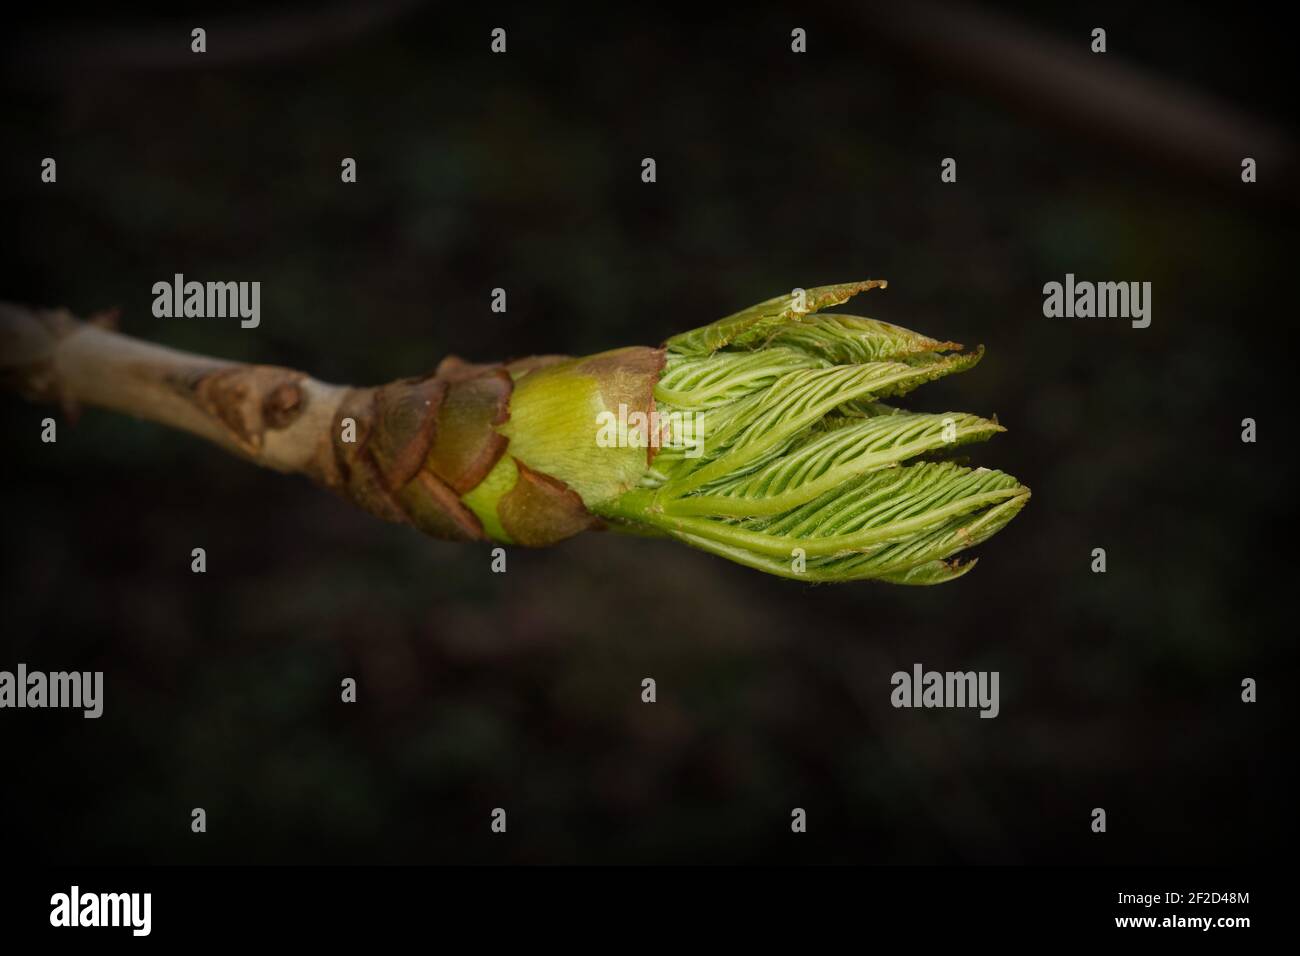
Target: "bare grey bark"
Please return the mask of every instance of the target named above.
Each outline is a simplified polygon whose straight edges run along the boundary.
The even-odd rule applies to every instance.
[[[196,434],[250,460],[279,471],[303,473],[330,485],[333,472],[331,425],[347,389],[317,381],[298,371],[272,366],[240,364],[188,353],[140,341],[106,328],[103,321],[82,322],[64,310],[38,310],[0,302],[0,375],[8,386],[37,401],[57,402],[73,417],[81,405],[100,406]]]

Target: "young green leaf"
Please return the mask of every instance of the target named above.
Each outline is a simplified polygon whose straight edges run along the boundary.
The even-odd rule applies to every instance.
[[[638,485],[600,513],[622,530],[664,535],[769,573],[806,581],[880,580],[900,584],[935,584],[961,577],[975,565],[951,557],[993,535],[1024,508],[1030,491],[1004,472],[924,459],[1005,430],[996,420],[960,412],[910,413],[883,403],[942,376],[972,368],[984,353],[869,318],[816,313],[885,282],[869,281],[820,287],[775,298],[668,341],[665,368],[653,395],[659,414],[692,416],[697,441],[663,446]]]
[[[925,452],[986,438],[1003,429],[995,422],[964,413],[929,414],[900,413],[861,419],[841,419],[845,424],[808,434],[796,447],[753,472],[725,479],[691,495],[665,500],[664,509],[673,514],[752,516],[780,514],[847,483],[854,476],[887,467]]]

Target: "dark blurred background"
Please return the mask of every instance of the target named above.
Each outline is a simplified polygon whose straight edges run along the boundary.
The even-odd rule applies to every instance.
[[[488,547],[441,543],[372,519],[304,481],[258,470],[186,435],[91,409],[52,446],[38,441],[43,408],[0,395],[5,454],[0,667],[104,669],[106,715],[5,710],[2,845],[48,862],[703,861],[1162,863],[1280,860],[1295,836],[1283,702],[1292,690],[1287,474],[1295,200],[1292,39],[1252,15],[1102,3],[1074,9],[790,4],[761,11],[617,9],[585,14],[386,2],[361,9],[234,3],[209,16],[149,11],[52,18],[8,31],[1,125],[5,248],[0,298],[89,312],[120,305],[125,333],[217,356],[299,367],[329,381],[368,384],[426,371],[448,352],[476,360],[653,343],[794,287],[881,276],[891,283],[845,309],[989,349],[979,368],[915,392],[909,407],[994,414],[1011,430],[971,454],[1031,485],[1035,497],[963,580],[932,589],[780,581],[671,544],[593,533],[546,551],[510,550],[508,574],[490,574]],[[891,708],[889,675],[918,661],[928,668],[1000,670],[1002,714]],[[261,280],[263,323],[153,318],[151,285],[178,271],[194,279]],[[1081,279],[1153,282],[1153,322],[1043,318],[1041,286],[1070,271]],[[207,58],[188,53],[191,26],[208,29]],[[1241,157],[1260,159],[1259,184],[1240,182]],[[58,185],[38,182],[42,157],[58,158]],[[209,833],[190,834],[190,808],[207,809]],[[808,809],[809,833],[789,833],[793,806]],[[509,811],[507,836],[488,832],[495,806]],[[1108,30],[1108,54],[1087,52],[1095,26]],[[488,52],[494,26],[508,30],[507,55]],[[341,158],[357,158],[358,183],[340,183]],[[343,677],[359,680],[357,704],[339,702]],[[1258,679],[1260,702],[1240,702],[1242,678]],[[790,52],[791,28],[808,30],[808,54]],[[208,573],[190,573],[190,550],[207,548]],[[1259,420],[1259,443],[1239,441],[1245,416]],[[957,158],[958,183],[940,183],[939,162]],[[1092,548],[1107,548],[1108,573],[1090,573]],[[640,703],[642,678],[658,680],[658,703]],[[508,313],[489,312],[495,286],[508,289]],[[642,157],[657,159],[658,183],[640,182]],[[1095,806],[1108,810],[1108,833],[1089,832]]]

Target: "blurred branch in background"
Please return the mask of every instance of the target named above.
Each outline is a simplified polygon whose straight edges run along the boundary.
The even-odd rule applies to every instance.
[[[1270,121],[1244,115],[1237,108],[1126,62],[1120,54],[1091,54],[1087,31],[1067,41],[1022,25],[1002,15],[944,0],[920,0],[904,4],[878,4],[865,22],[874,38],[883,38],[934,71],[944,73],[961,85],[974,84],[1002,101],[1033,114],[1036,120],[1069,128],[1092,139],[1123,145],[1183,173],[1230,183],[1238,181],[1241,160],[1248,155],[1270,173],[1259,181],[1260,190],[1283,194],[1292,205],[1300,198],[1288,173],[1295,163],[1295,141]]]
[[[1290,205],[1300,200],[1286,172],[1296,163],[1294,139],[1268,119],[1246,115],[1237,107],[1126,62],[1122,54],[1090,54],[1088,33],[1066,40],[1026,26],[1006,15],[945,0],[922,0],[918,2],[870,4],[859,19],[863,33],[879,44],[882,40],[923,67],[974,87],[1041,120],[1091,138],[1133,148],[1143,156],[1180,172],[1230,182],[1243,157],[1250,156],[1269,173],[1258,181],[1261,192],[1283,195]],[[201,59],[175,38],[190,31],[189,22],[114,25],[82,21],[32,32],[13,53],[12,66],[20,73],[71,82],[95,70],[182,70],[286,59],[352,43],[393,23],[420,6],[423,0],[385,0],[361,5],[347,3],[203,18],[209,37],[221,37]]]
[[[188,70],[231,64],[284,59],[359,42],[362,37],[386,26],[422,4],[425,0],[371,0],[365,3],[347,2],[252,13],[193,16],[184,21],[172,19],[120,24],[116,18],[111,28],[100,22],[84,21],[33,31],[16,53],[13,66],[25,71],[32,68],[71,80],[90,70]],[[204,27],[209,37],[219,38],[200,59],[193,55],[187,42],[179,43],[177,37],[188,37],[193,27]],[[69,72],[67,64],[77,64],[77,71]]]

